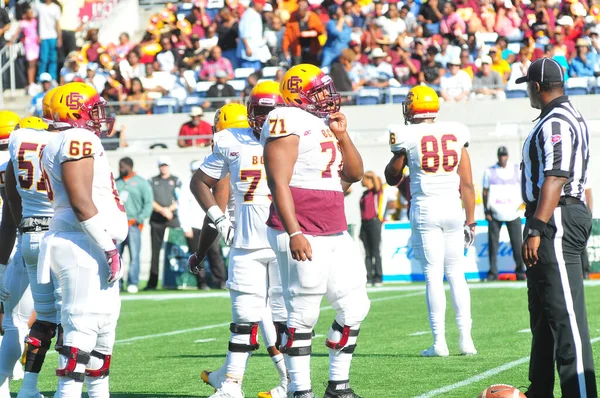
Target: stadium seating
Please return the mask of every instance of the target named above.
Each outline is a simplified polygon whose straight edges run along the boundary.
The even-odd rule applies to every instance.
[[[505,91],[506,97],[507,98],[524,98],[528,97],[526,89],[521,89],[515,88],[513,89],[507,90]]]
[[[238,95],[246,88],[247,82],[246,80],[232,80],[227,83],[229,84],[235,89],[238,94]]]
[[[375,88],[363,88],[357,92],[356,103],[358,105],[375,105],[381,103],[381,93],[379,89]]]
[[[281,69],[280,67],[276,66],[270,66],[262,69],[262,75],[264,79],[273,79],[275,76],[278,70]]]
[[[389,103],[402,103],[405,99],[410,89],[409,87],[390,87],[387,91],[386,96],[387,94],[387,100],[385,100]]]
[[[214,82],[203,81],[199,81],[196,85],[196,91],[201,97],[205,97],[208,90],[213,84],[214,86]]]
[[[590,93],[590,79],[585,77],[572,77],[566,81],[565,87],[565,91],[567,95],[573,96],[578,95],[586,95]]]
[[[254,68],[238,68],[234,70],[234,78],[237,79],[245,79],[251,74],[255,72]]]
[[[156,99],[153,105],[153,114],[159,114],[176,113],[178,110],[178,100],[175,98],[167,97],[163,98]]]
[[[201,104],[205,101],[201,98],[191,96],[193,97],[187,97],[183,102],[183,104],[181,108],[181,113],[188,113],[190,112],[192,107],[197,106],[201,106]]]

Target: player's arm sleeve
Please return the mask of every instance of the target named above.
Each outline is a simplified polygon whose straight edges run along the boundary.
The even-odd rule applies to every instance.
[[[65,132],[65,138],[59,151],[59,163],[61,164],[70,161],[76,161],[87,157],[91,157],[103,151],[103,147],[99,138],[95,134],[91,134],[89,131],[75,130]]]
[[[265,142],[270,139],[274,139],[294,135],[300,136],[300,131],[297,127],[303,125],[285,112],[285,108],[279,108],[270,112],[262,128],[261,135],[261,142]]]
[[[571,173],[571,166],[573,157],[578,155],[573,151],[572,142],[573,133],[569,124],[563,120],[557,119],[551,119],[544,124],[542,132],[539,136],[543,142],[539,143],[543,150],[543,154],[544,172],[545,176],[551,176],[568,178]]]
[[[216,139],[215,138],[214,143],[213,152],[208,156],[205,159],[200,168],[205,174],[214,179],[219,180],[223,179],[229,172],[229,166],[225,152],[225,148],[222,148],[220,144],[220,140]]]
[[[408,149],[408,144],[405,138],[405,134],[402,133],[402,129],[398,126],[393,125],[389,127],[388,132],[389,130],[389,140],[390,148],[392,152],[406,153]]]

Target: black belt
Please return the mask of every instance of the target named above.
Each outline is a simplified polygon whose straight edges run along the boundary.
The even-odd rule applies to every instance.
[[[50,218],[38,218],[30,217],[23,220],[18,228],[18,229],[21,234],[25,233],[38,232],[44,232],[49,230]]]
[[[563,196],[559,198],[558,206],[580,205],[583,205],[583,203],[580,199],[570,196]],[[533,217],[537,208],[538,201],[526,204],[526,208],[525,217],[528,218]]]

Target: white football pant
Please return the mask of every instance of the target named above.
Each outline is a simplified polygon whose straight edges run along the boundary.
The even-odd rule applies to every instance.
[[[64,331],[64,346],[74,347],[88,353],[95,351],[107,355],[112,355],[115,338],[115,331],[121,307],[118,283],[108,284],[108,267],[104,252],[82,232],[53,232],[46,235],[42,241],[43,250],[50,260],[52,270],[58,279],[62,295],[61,321]],[[60,377],[56,398],[81,397],[82,383],[66,377]],[[86,378],[90,397],[99,398],[108,397],[108,377]],[[77,364],[74,372],[84,372],[86,367],[90,369],[99,369],[103,363],[93,356],[88,364]],[[64,368],[68,359],[60,354],[60,368]]]
[[[361,323],[368,314],[370,303],[366,290],[366,271],[357,245],[347,232],[329,236],[318,236],[304,235],[312,246],[312,261],[297,261],[292,258],[289,249],[289,237],[287,233],[268,228],[268,239],[276,253],[281,272],[283,295],[288,313],[287,327],[296,331],[297,335],[309,336],[318,321],[322,299],[324,295],[336,312],[335,321],[339,326],[352,328],[357,334]],[[287,364],[292,384],[292,391],[310,390],[310,355],[300,353],[299,355],[286,355]],[[339,350],[330,350],[330,380],[347,380],[352,354],[344,354]],[[292,348],[301,350],[312,345],[310,337],[293,341]],[[339,340],[339,333],[330,330],[329,339],[335,341]],[[348,340],[346,347],[354,345],[356,341],[356,335]],[[285,337],[282,346],[288,341]]]
[[[456,316],[456,320],[461,338],[470,338],[471,324],[471,315],[470,294],[464,273],[465,258],[464,253],[464,229],[465,218],[460,199],[454,199],[442,198],[415,199],[411,204],[410,217],[412,232],[412,243],[415,256],[422,266],[426,282],[426,295],[429,312],[429,318],[435,345],[441,344],[445,347],[445,324],[446,296],[443,282],[444,274],[448,281]]]

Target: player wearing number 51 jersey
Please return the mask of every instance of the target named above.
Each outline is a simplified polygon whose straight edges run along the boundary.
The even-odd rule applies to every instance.
[[[476,351],[471,338],[471,323],[470,296],[463,269],[465,249],[474,242],[474,210],[475,198],[470,161],[467,150],[469,135],[467,127],[458,123],[434,123],[439,107],[439,100],[435,91],[427,86],[417,86],[409,91],[404,107],[405,126],[390,126],[390,145],[394,156],[386,167],[385,174],[388,184],[397,185],[401,179],[404,166],[408,165],[410,172],[411,207],[410,212],[413,250],[424,271],[426,282],[426,293],[430,323],[434,339],[433,346],[422,352],[423,356],[449,356],[445,335],[445,318],[446,298],[443,282],[444,273],[449,283],[459,331],[459,350],[464,355],[475,355]],[[461,203],[461,196],[464,207],[464,213]]]
[[[265,168],[273,202],[267,224],[269,241],[276,254],[281,273],[284,298],[288,309],[287,331],[283,350],[291,379],[291,388],[294,398],[313,398],[310,373],[310,361],[312,333],[319,317],[320,304],[324,295],[337,312],[326,341],[330,359],[329,383],[324,398],[358,398],[349,385],[350,366],[360,326],[369,311],[370,304],[366,291],[366,272],[355,243],[347,232],[347,225],[344,210],[343,192],[351,183],[361,180],[363,173],[362,159],[348,135],[345,116],[339,112],[341,97],[336,91],[331,78],[314,65],[300,64],[287,71],[281,83],[281,92],[288,107],[274,109],[268,116],[261,133],[261,141],[264,145]]]
[[[66,123],[72,127],[53,136],[44,149],[41,159],[48,195],[55,212],[48,233],[43,237],[38,264],[40,282],[49,277],[49,267],[57,275],[62,293],[61,321],[64,331],[64,340],[56,373],[59,377],[57,397],[80,397],[84,379],[91,397],[109,397],[108,376],[115,336],[115,329],[120,310],[119,286],[117,282],[121,276],[120,259],[116,245],[125,239],[128,229],[127,217],[115,187],[115,183],[105,151],[98,136],[101,131],[111,131],[114,120],[105,116],[104,102],[91,86],[80,83],[69,83],[55,91],[52,101],[53,118],[56,122]]]

